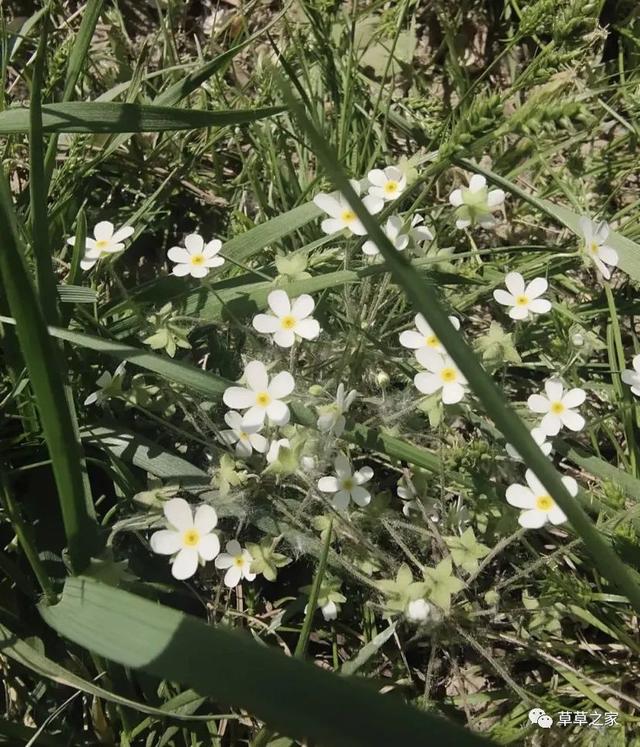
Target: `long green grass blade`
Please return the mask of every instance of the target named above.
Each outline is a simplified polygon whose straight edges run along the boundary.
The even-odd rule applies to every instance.
[[[64,369],[59,351],[47,330],[46,323],[25,263],[24,250],[18,232],[9,189],[4,173],[0,173],[0,231],[3,237],[3,245],[0,254],[0,277],[16,326],[18,338],[36,400],[44,435],[51,458],[65,528],[72,567],[78,571],[85,567],[93,553],[97,552],[98,538],[93,508],[90,497],[86,492],[82,470],[83,457],[73,418],[67,402],[64,384],[61,373]],[[51,500],[52,496],[45,496],[44,500]]]
[[[183,683],[219,702],[245,709],[280,733],[334,747],[371,747],[395,745],[434,745],[453,744],[463,747],[487,745],[488,741],[438,717],[407,706],[396,698],[380,695],[358,680],[337,676],[258,644],[249,638],[219,627],[214,628],[198,619],[86,577],[67,578],[61,602],[53,606],[41,605],[40,612],[47,623],[61,635],[98,654],[121,664],[166,679]],[[347,718],[333,718],[338,713],[348,714]]]
[[[312,150],[331,178],[336,188],[342,192],[380,250],[398,284],[403,288],[415,309],[423,314],[429,324],[467,380],[471,388],[508,442],[517,450],[567,516],[575,531],[581,538],[602,575],[623,592],[636,610],[640,613],[640,589],[622,561],[600,534],[579,504],[566,490],[558,473],[533,440],[527,428],[505,400],[504,394],[484,370],[475,355],[452,325],[434,290],[417,277],[409,261],[397,252],[376,221],[368,212],[354,191],[332,148],[317,131],[307,116],[302,105],[294,97],[288,85],[279,79],[281,90],[292,113],[309,140]]]
[[[175,131],[244,124],[282,113],[286,109],[282,107],[269,107],[247,110],[228,110],[214,111],[194,110],[129,103],[105,102],[67,102],[42,106],[42,130],[47,133],[123,133]],[[14,106],[0,113],[0,135],[29,132],[29,109]]]

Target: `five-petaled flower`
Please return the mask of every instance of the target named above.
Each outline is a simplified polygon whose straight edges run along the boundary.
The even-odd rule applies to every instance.
[[[85,240],[85,250],[79,266],[84,270],[88,270],[92,268],[100,258],[106,255],[121,251],[125,248],[124,241],[134,233],[134,228],[130,226],[124,226],[117,230],[114,230],[114,225],[108,221],[101,221],[94,226],[94,238],[87,237]],[[74,245],[76,240],[75,236],[66,239],[69,245]]]
[[[441,342],[433,332],[431,328],[422,314],[418,313],[413,320],[417,329],[403,331],[399,337],[400,344],[405,348],[417,350],[423,348],[434,350],[438,352],[445,352]],[[449,320],[456,330],[460,330],[460,322],[455,316],[449,316]]]
[[[248,426],[243,426],[243,419],[241,414],[237,411],[231,410],[225,414],[225,421],[230,428],[220,432],[220,440],[225,444],[229,446],[235,444],[235,452],[238,457],[247,457],[251,455],[253,450],[263,454],[267,449],[268,445],[267,439],[258,432],[262,429],[262,424],[256,424]]]
[[[615,267],[618,263],[618,252],[610,246],[605,243],[609,235],[609,228],[607,222],[602,222],[596,223],[583,215],[578,222],[583,235],[584,243],[584,253],[588,259],[592,261],[604,278],[608,279],[612,276],[610,267]]]
[[[265,365],[259,361],[250,361],[245,368],[244,375],[247,387],[232,386],[227,388],[223,395],[223,401],[228,407],[240,410],[246,410],[242,419],[242,428],[261,426],[267,416],[270,423],[277,425],[284,425],[289,422],[290,414],[289,407],[282,400],[291,394],[295,385],[294,379],[288,371],[281,371],[270,380]]]
[[[518,483],[508,486],[506,493],[506,498],[509,504],[522,510],[518,520],[520,525],[526,528],[540,528],[547,522],[556,525],[565,522],[567,518],[563,511],[557,505],[542,484],[531,470],[527,470],[525,476],[527,486]],[[562,481],[564,486],[571,496],[575,496],[578,491],[578,486],[575,480],[569,476],[563,476]]]
[[[99,388],[95,391],[89,394],[84,401],[84,405],[88,405],[95,404],[102,405],[113,395],[119,393],[124,375],[126,365],[126,361],[122,361],[118,366],[112,375],[109,371],[104,371],[97,380],[96,384]]]
[[[635,396],[640,396],[640,354],[635,356],[632,361],[633,369],[635,370],[625,369],[621,375],[622,381],[631,387],[631,391]]]
[[[237,540],[232,540],[227,543],[225,548],[226,552],[221,553],[215,560],[215,566],[220,569],[227,569],[224,578],[224,584],[230,588],[235,588],[239,583],[241,579],[252,581],[256,578],[256,573],[251,573],[251,566],[253,558],[247,549],[243,549]]]
[[[373,470],[367,466],[354,472],[350,462],[344,454],[340,453],[336,457],[334,461],[335,475],[322,477],[318,482],[318,489],[323,492],[333,494],[332,505],[338,510],[344,510],[348,507],[351,500],[361,507],[367,506],[371,499],[370,492],[363,487],[373,476]]]
[[[220,240],[214,239],[205,244],[203,237],[196,233],[185,236],[184,247],[175,246],[170,248],[166,256],[175,264],[171,272],[177,276],[184,276],[189,275],[195,278],[204,278],[212,268],[224,265],[224,258],[217,256],[223,245]]]
[[[574,410],[586,400],[586,392],[580,388],[574,388],[565,392],[562,382],[557,379],[548,379],[545,385],[546,396],[539,394],[534,394],[529,397],[527,404],[531,411],[544,415],[539,427],[549,436],[556,436],[563,426],[575,432],[582,430],[585,424],[584,418]]]
[[[491,212],[497,209],[503,204],[505,197],[504,191],[500,189],[488,190],[485,177],[475,173],[470,179],[468,187],[455,189],[450,195],[449,201],[456,209],[456,228],[463,229],[477,222],[483,227],[492,227],[495,223],[495,219]]]
[[[257,314],[253,320],[253,326],[258,332],[273,335],[273,340],[279,347],[288,348],[293,345],[297,337],[309,340],[317,338],[320,332],[320,325],[311,315],[315,306],[313,298],[307,294],[303,294],[291,301],[285,290],[274,290],[268,294],[267,302],[273,314]]]
[[[217,513],[211,506],[204,504],[197,507],[194,514],[190,505],[183,498],[174,498],[165,502],[163,509],[169,528],[155,532],[151,537],[150,542],[151,549],[158,554],[172,555],[171,566],[172,575],[177,579],[183,580],[193,576],[199,565],[214,559],[220,551],[220,544],[217,536],[213,531],[217,523]]]
[[[389,217],[384,228],[384,233],[397,251],[402,251],[409,245],[409,235],[403,232],[403,219],[399,216],[395,215]],[[380,252],[379,248],[375,242],[370,239],[363,243],[362,252],[368,256],[377,256]]]
[[[529,314],[538,314],[547,313],[551,308],[551,303],[547,300],[539,297],[547,291],[548,283],[546,279],[541,277],[535,278],[526,285],[523,276],[517,272],[510,272],[505,277],[505,284],[508,290],[498,289],[493,292],[493,296],[498,303],[511,307],[508,312],[509,316],[515,320],[523,320],[528,318]]]
[[[368,190],[370,196],[387,201],[392,201],[401,195],[406,187],[406,178],[400,169],[394,166],[389,166],[383,169],[375,169],[368,172],[367,179],[371,185]]]
[[[344,195],[339,192],[332,193],[319,193],[313,198],[314,203],[330,217],[322,221],[321,226],[322,231],[327,234],[332,234],[346,228],[350,233],[362,236],[368,232],[364,227]],[[368,195],[361,199],[368,212],[373,215],[378,213],[382,210],[384,203],[381,198]],[[361,190],[359,182],[351,179],[351,185],[358,196]]]
[[[429,395],[441,390],[442,403],[447,404],[454,404],[461,401],[465,397],[467,381],[454,363],[448,356],[439,354],[436,350],[424,347],[418,349],[415,354],[417,360],[426,370],[415,375],[414,383],[419,392]]]
[[[319,416],[317,422],[317,428],[322,432],[332,432],[336,437],[343,434],[346,423],[346,419],[344,413],[346,413],[357,396],[357,392],[354,389],[345,395],[345,387],[343,383],[338,384],[335,401],[331,404],[318,406]]]

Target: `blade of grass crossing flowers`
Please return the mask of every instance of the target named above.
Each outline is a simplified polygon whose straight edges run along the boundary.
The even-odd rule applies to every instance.
[[[218,626],[214,627],[197,618],[87,577],[72,577],[67,579],[61,601],[55,605],[40,605],[40,612],[45,621],[62,636],[91,651],[121,664],[167,680],[184,683],[203,696],[210,696],[217,702],[245,709],[277,732],[331,747],[387,747],[391,745],[432,745],[454,744],[460,747],[471,747],[491,744],[485,738],[469,732],[439,716],[435,716],[406,705],[397,698],[380,695],[356,679],[339,676],[255,642],[248,636]],[[331,718],[336,713],[348,713],[348,718]]]
[[[85,567],[91,556],[97,552],[98,536],[93,506],[86,492],[82,467],[82,453],[73,417],[69,408],[61,372],[63,368],[59,350],[49,334],[24,258],[24,250],[19,236],[9,188],[4,172],[0,170],[0,232],[3,237],[3,245],[0,254],[0,277],[7,300],[16,324],[17,335],[35,397],[44,436],[50,455],[62,513],[72,568],[77,571]]]
[[[394,247],[353,190],[346,174],[338,162],[334,151],[313,126],[299,101],[294,98],[288,85],[278,76],[281,91],[293,115],[307,136],[313,151],[339,190],[344,194],[352,208],[381,252],[398,284],[403,288],[415,309],[423,314],[436,335],[442,342],[448,353],[467,380],[471,388],[506,439],[519,453],[567,516],[576,533],[580,536],[600,573],[625,594],[635,609],[640,613],[640,589],[622,561],[600,534],[579,504],[566,490],[558,473],[533,440],[528,430],[517,415],[505,401],[504,394],[484,370],[473,352],[453,326],[433,289],[418,278],[410,263]]]

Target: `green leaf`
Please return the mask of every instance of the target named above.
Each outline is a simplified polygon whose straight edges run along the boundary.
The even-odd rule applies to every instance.
[[[119,133],[175,131],[243,124],[279,114],[286,110],[282,107],[268,107],[251,110],[221,111],[194,110],[129,103],[105,102],[67,102],[42,106],[42,130],[47,133]],[[0,113],[0,135],[29,132],[29,109],[22,107],[12,107]]]
[[[443,538],[449,549],[454,563],[469,573],[475,572],[479,565],[478,561],[483,558],[490,552],[490,548],[483,544],[477,541],[472,527],[470,527],[460,536],[445,536]]]
[[[640,588],[620,558],[603,538],[581,506],[568,492],[554,466],[544,455],[531,436],[528,429],[505,399],[503,391],[484,370],[475,355],[450,321],[434,289],[419,279],[409,261],[398,252],[353,189],[345,172],[338,162],[335,151],[318,132],[307,116],[302,105],[293,95],[289,87],[278,77],[278,82],[284,98],[301,129],[308,137],[314,154],[330,175],[335,186],[345,197],[365,228],[371,240],[375,242],[398,284],[404,289],[415,310],[422,314],[468,382],[470,387],[507,441],[514,447],[567,516],[575,532],[580,536],[600,573],[625,594],[636,611],[640,613]],[[476,166],[458,158],[456,162],[474,170]],[[442,167],[440,163],[434,163],[431,168],[435,171]]]
[[[393,621],[383,631],[379,633],[361,649],[354,658],[344,663],[341,668],[342,675],[352,675],[366,663],[370,658],[376,654],[379,650],[394,633],[397,625],[397,621]]]
[[[4,173],[0,171],[0,232],[3,238],[0,254],[0,276],[10,309],[15,321],[18,339],[36,401],[44,436],[50,456],[67,539],[72,567],[78,572],[86,567],[92,554],[97,554],[99,543],[94,508],[82,474],[83,457],[73,411],[68,403],[63,374],[65,366],[59,349],[50,336],[26,265],[24,248],[20,240],[9,189]]]
[[[47,623],[61,635],[99,655],[134,669],[139,669],[157,677],[184,683],[202,695],[248,711],[282,734],[336,747],[373,747],[394,744],[404,745],[453,744],[463,747],[490,744],[483,737],[470,733],[440,717],[416,710],[395,698],[380,695],[358,680],[337,676],[256,643],[247,636],[208,624],[191,616],[88,578],[67,578],[61,602],[53,606],[40,605],[40,612]],[[326,715],[347,712],[349,718],[335,719]]]

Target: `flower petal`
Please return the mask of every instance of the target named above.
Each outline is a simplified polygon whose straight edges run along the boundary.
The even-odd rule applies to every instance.
[[[291,311],[291,306],[288,294],[283,290],[275,290],[270,292],[267,299],[269,306],[274,313],[279,317],[288,315]]]
[[[315,307],[315,300],[308,294],[301,294],[300,296],[293,300],[291,307],[291,314],[298,320],[304,319],[312,313]]]
[[[539,427],[549,436],[554,436],[558,434],[562,425],[561,419],[556,415],[551,413],[547,413],[542,420]]]
[[[239,583],[241,579],[242,573],[241,568],[236,565],[232,565],[227,571],[224,577],[224,584],[229,588],[235,588]]]
[[[318,321],[312,318],[305,318],[298,322],[295,328],[295,333],[304,339],[309,340],[315,339],[319,336],[321,329]]]
[[[545,381],[545,391],[550,401],[559,401],[563,399],[563,395],[564,387],[562,383],[559,379],[552,378]]]
[[[523,276],[517,272],[510,272],[505,277],[505,284],[510,293],[514,296],[524,295],[525,284]]]
[[[283,348],[288,348],[292,347],[295,341],[295,332],[291,329],[278,329],[275,333],[273,338],[276,345]]]
[[[181,533],[170,530],[161,530],[154,533],[150,539],[150,545],[153,552],[166,555],[172,555],[180,550],[182,544]]]
[[[542,277],[538,277],[529,282],[525,290],[525,294],[528,298],[533,299],[538,297],[547,291],[548,287],[548,281]]]
[[[573,410],[565,410],[560,416],[563,425],[572,431],[577,432],[583,429],[585,425],[585,419],[578,413]]]
[[[280,400],[274,400],[266,407],[266,413],[268,416],[271,423],[281,426],[285,425],[289,422],[290,416],[290,412],[288,406]]]
[[[193,527],[193,516],[191,508],[188,502],[181,498],[174,498],[165,502],[163,508],[166,519],[172,526],[181,531],[184,531]]]
[[[551,310],[552,306],[551,302],[546,299],[537,298],[531,301],[528,307],[530,312],[537,314],[547,313]]]
[[[203,250],[204,246],[204,239],[198,233],[193,233],[186,236],[184,240],[184,244],[190,255],[197,254],[201,254]]]
[[[452,206],[457,207],[461,206],[463,203],[462,189],[454,189],[449,196],[449,201]]]
[[[191,577],[196,573],[198,566],[198,551],[194,548],[182,548],[173,561],[171,570],[173,577],[179,580],[184,580]]]
[[[547,515],[543,512],[536,509],[531,509],[522,512],[518,518],[519,524],[525,528],[541,528],[546,523]]]
[[[201,538],[197,548],[197,552],[202,560],[207,561],[213,560],[220,552],[220,543],[217,535],[210,533],[212,534],[207,534]]]
[[[222,242],[218,239],[214,239],[205,244],[203,249],[203,253],[205,257],[209,259],[214,257],[221,250],[222,246]]]
[[[326,213],[333,218],[338,218],[345,209],[338,200],[335,194],[319,193],[313,199],[314,204]]]
[[[414,378],[414,384],[419,391],[424,394],[432,394],[437,391],[442,387],[442,380],[436,374],[425,372],[420,372]]]
[[[545,397],[538,394],[534,394],[530,395],[527,401],[527,405],[530,410],[536,413],[548,413],[550,405],[549,400]]]
[[[454,404],[459,402],[465,397],[465,388],[460,383],[455,382],[451,383],[446,383],[442,388],[442,400],[444,404]]]
[[[123,226],[114,232],[112,236],[112,241],[116,243],[121,242],[132,236],[135,231],[134,227],[130,226]]]
[[[475,192],[479,191],[486,187],[486,178],[479,174],[473,174],[469,180],[469,191]]]
[[[214,529],[217,524],[218,519],[216,511],[212,506],[205,504],[201,504],[196,510],[193,523],[195,528],[202,534],[209,534]]]
[[[578,485],[576,481],[573,477],[567,475],[562,477],[561,479],[565,487],[571,496],[575,497],[578,492]]]
[[[280,322],[277,317],[267,314],[262,314],[262,313],[255,316],[252,321],[252,325],[258,332],[266,334],[272,334],[280,329]]]
[[[259,361],[250,361],[245,368],[244,376],[249,388],[255,392],[261,392],[267,390],[269,383],[269,377],[265,365]]]
[[[500,206],[504,203],[505,199],[505,192],[501,189],[493,189],[488,192],[487,197],[487,204],[490,209],[496,208]]]
[[[506,491],[505,496],[508,503],[515,507],[523,509],[529,509],[535,505],[535,496],[529,488],[521,484],[516,483],[509,486]]]
[[[355,486],[351,491],[351,499],[359,506],[363,507],[369,504],[371,500],[371,496],[369,492],[364,488],[360,486]]]
[[[113,238],[114,227],[112,223],[108,221],[100,221],[94,228],[94,236],[96,240],[101,241],[109,241]]]
[[[547,514],[548,521],[554,525],[558,525],[567,521],[567,517],[564,513],[559,506],[555,505]]]
[[[175,265],[172,269],[172,274],[175,276],[182,277],[191,274],[191,265],[186,263],[181,263]]]
[[[266,412],[265,408],[258,406],[252,406],[244,414],[242,424],[244,429],[255,428],[257,429],[263,425],[266,416]]]
[[[219,569],[223,569],[228,568],[233,564],[233,558],[229,553],[224,552],[219,554],[215,559],[215,567]]]
[[[333,476],[324,476],[318,480],[317,486],[320,491],[330,493],[334,493],[338,491],[340,486],[337,477]]]
[[[167,253],[168,259],[176,263],[188,263],[190,259],[190,255],[188,251],[183,247],[178,246],[174,246],[169,249]]]
[[[408,330],[401,333],[399,337],[399,341],[402,346],[409,349],[417,349],[425,346],[425,336],[414,330]]]
[[[249,442],[254,449],[259,453],[263,453],[267,450],[268,442],[266,438],[260,434],[256,433],[249,434]]]
[[[281,399],[289,395],[293,392],[295,386],[295,382],[291,374],[286,371],[281,371],[275,376],[273,378],[267,388],[268,393],[275,399]]]
[[[576,408],[583,404],[586,398],[586,391],[580,388],[574,388],[567,391],[562,398],[562,402],[566,408]]]
[[[231,386],[226,389],[223,395],[223,401],[228,407],[242,410],[251,407],[255,402],[255,394],[252,390],[241,387]]]

